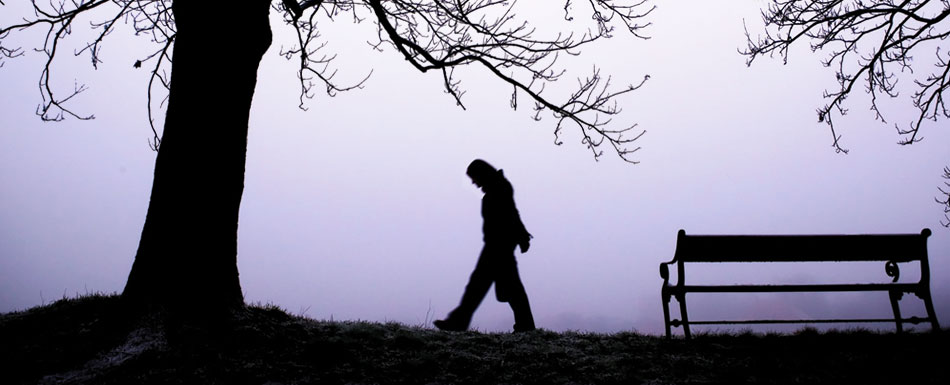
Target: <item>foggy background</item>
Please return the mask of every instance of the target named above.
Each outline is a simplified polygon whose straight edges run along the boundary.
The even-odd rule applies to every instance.
[[[888,124],[873,120],[867,96],[857,91],[848,98],[849,114],[836,120],[848,156],[833,152],[829,130],[815,118],[824,88],[835,87],[834,73],[818,63],[823,56],[798,45],[788,64],[766,58],[747,68],[737,49],[745,46],[743,19],[753,34],[761,32],[760,2],[662,2],[650,17],[649,40],[640,40],[621,32],[565,61],[564,87],[572,86],[596,64],[618,88],[651,77],[644,87],[619,100],[625,112],[618,119],[646,130],[630,165],[608,151],[596,162],[574,128],[564,130],[561,147],[554,144],[552,116],[535,123],[527,98],[517,112],[508,108],[511,89],[476,67],[459,70],[467,112],[443,91],[441,75],[418,73],[391,48],[376,53],[366,42],[376,34],[373,23],[353,24],[347,17],[320,25],[342,82],[357,82],[373,69],[366,87],[331,98],[318,93],[306,112],[299,109],[296,65],[276,53],[297,40],[273,11],[274,43],[262,62],[251,116],[246,180],[239,227],[239,269],[247,303],[275,303],[293,313],[319,319],[389,321],[428,326],[456,306],[481,248],[480,192],[463,173],[471,159],[481,158],[504,170],[515,189],[515,200],[533,240],[531,250],[517,261],[539,327],[552,330],[663,332],[658,263],[672,259],[678,228],[694,234],[918,233],[926,226],[935,231],[928,241],[937,318],[950,323],[950,232],[938,223],[944,216],[935,200],[943,167],[950,162],[946,121],[924,123],[922,143],[900,147],[893,123],[909,122],[915,115],[906,97],[881,102]],[[152,48],[144,38],[133,38],[126,28],[109,35],[99,71],[92,71],[87,56],[62,55],[54,68],[61,91],[71,89],[74,79],[92,88],[75,100],[74,110],[96,115],[96,120],[45,123],[33,114],[40,99],[36,86],[43,57],[28,51],[26,57],[5,62],[0,77],[0,312],[18,310],[89,292],[121,292],[132,263],[147,208],[155,154],[150,149],[145,97],[148,68],[132,69],[132,63]],[[889,317],[887,293],[689,295],[691,319]],[[825,264],[694,266],[689,282],[887,282],[883,264]],[[497,303],[490,291],[471,325],[482,331],[509,331],[513,321],[508,305]],[[924,315],[916,297],[904,296],[905,315]],[[903,280],[917,280],[919,268],[902,264]],[[36,31],[13,37],[31,48]],[[561,18],[559,1],[546,17]],[[763,326],[756,330],[789,330],[795,327]],[[866,325],[893,330],[893,323]]]

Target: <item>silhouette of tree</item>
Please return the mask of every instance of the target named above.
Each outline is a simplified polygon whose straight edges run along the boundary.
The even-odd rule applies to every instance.
[[[135,34],[148,36],[156,47],[150,54],[136,59],[133,67],[147,66],[152,73],[147,87],[148,119],[154,133],[153,146],[157,153],[150,203],[136,257],[122,296],[132,303],[182,306],[191,309],[227,309],[244,304],[236,264],[238,212],[243,191],[248,119],[259,64],[272,39],[268,16],[271,9],[280,12],[297,33],[297,43],[280,54],[299,61],[301,109],[319,84],[329,95],[363,86],[366,80],[342,86],[334,80],[333,55],[324,54],[318,23],[346,20],[375,25],[378,37],[372,46],[383,53],[393,49],[420,72],[435,72],[443,79],[445,91],[463,108],[464,91],[453,69],[470,64],[487,70],[512,88],[511,107],[516,108],[521,97],[533,102],[533,117],[539,120],[546,111],[554,115],[556,145],[564,128],[575,127],[596,159],[603,154],[604,143],[626,161],[634,163],[632,144],[645,132],[632,125],[615,127],[611,118],[621,112],[615,99],[640,87],[646,81],[615,89],[596,67],[588,77],[578,79],[576,91],[558,99],[545,90],[566,73],[558,65],[560,56],[579,54],[582,47],[613,35],[618,27],[641,39],[651,7],[646,0],[615,1],[595,0],[562,3],[564,18],[573,25],[589,25],[584,32],[550,31],[547,38],[528,20],[517,17],[518,1],[486,0],[314,0],[294,1],[248,0],[237,3],[160,0],[55,0],[49,3],[32,1],[33,15],[25,14],[21,22],[0,27],[0,63],[23,55],[25,50],[10,43],[12,33],[40,28],[46,36],[34,46],[47,58],[38,80],[42,101],[36,113],[44,120],[93,119],[72,109],[68,103],[88,88],[81,84],[63,93],[52,86],[53,64],[76,30],[88,25],[94,35],[74,49],[75,55],[88,55],[94,68],[100,63],[100,51],[111,33],[123,25],[130,25]],[[165,107],[165,120],[161,135],[154,126],[153,110]]]
[[[950,117],[950,112],[943,98],[950,87],[950,51],[942,47],[950,33],[950,0],[772,0],[762,14],[765,25],[765,34],[754,40],[746,30],[748,45],[742,53],[748,56],[747,65],[760,56],[779,56],[787,62],[790,48],[797,42],[808,43],[813,51],[821,51],[828,55],[821,61],[825,66],[835,68],[838,89],[824,91],[824,98],[829,101],[817,110],[819,120],[827,124],[833,136],[832,144],[836,151],[847,153],[835,131],[833,115],[848,113],[843,103],[855,88],[861,88],[871,96],[870,107],[877,119],[886,122],[884,115],[879,107],[879,97],[898,98],[900,78],[913,80],[911,103],[919,112],[910,124],[895,124],[902,145],[912,144],[923,139],[920,131],[924,121]],[[950,194],[941,189],[941,193],[950,199]],[[937,197],[937,202],[947,203]]]

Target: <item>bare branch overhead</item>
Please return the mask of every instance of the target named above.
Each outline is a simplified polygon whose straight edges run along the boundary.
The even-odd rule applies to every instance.
[[[32,1],[33,17],[24,19],[21,23],[0,27],[0,67],[3,60],[20,56],[24,53],[21,47],[4,46],[11,33],[36,28],[45,30],[45,38],[37,50],[47,57],[38,83],[42,101],[36,112],[44,120],[58,121],[70,116],[79,119],[93,119],[94,115],[81,115],[67,106],[67,102],[89,88],[85,85],[77,82],[70,92],[60,93],[50,83],[54,76],[52,66],[59,52],[59,45],[73,33],[76,26],[88,25],[95,34],[93,39],[73,51],[74,56],[88,55],[94,68],[101,62],[100,57],[102,44],[119,23],[124,23],[131,26],[135,34],[148,36],[157,47],[154,52],[134,62],[133,66],[138,68],[148,61],[155,60],[147,92],[149,120],[154,135],[153,146],[157,148],[160,136],[154,126],[152,107],[153,86],[162,85],[167,91],[168,79],[167,69],[171,61],[170,46],[174,39],[174,19],[170,9],[170,2],[159,0],[101,0],[87,1],[59,0],[47,3]]]
[[[593,23],[585,31],[543,31],[551,37],[538,37],[543,34],[532,23],[517,16],[518,1],[487,0],[465,1],[404,0],[382,1],[309,1],[295,5],[289,0],[282,5],[287,12],[285,20],[297,29],[298,45],[282,52],[288,58],[297,57],[300,61],[301,104],[313,96],[312,89],[318,80],[329,94],[361,87],[369,76],[354,84],[338,85],[333,79],[336,72],[330,64],[336,56],[318,53],[326,46],[321,40],[316,25],[321,16],[331,21],[345,14],[357,22],[371,18],[378,27],[378,40],[372,45],[377,49],[392,47],[420,72],[437,72],[447,93],[464,109],[462,81],[455,76],[455,67],[474,65],[485,69],[513,89],[511,105],[516,108],[519,94],[527,95],[535,104],[535,118],[539,119],[543,111],[548,110],[556,117],[555,142],[561,144],[560,136],[565,125],[572,124],[579,129],[583,142],[597,158],[602,155],[601,145],[607,143],[627,162],[638,163],[629,156],[640,148],[629,146],[645,133],[634,124],[618,127],[611,126],[613,116],[622,112],[615,99],[642,86],[648,76],[637,83],[613,89],[609,77],[602,77],[596,66],[586,79],[578,79],[577,91],[560,99],[548,96],[544,89],[561,78],[566,72],[556,66],[562,55],[578,55],[582,47],[613,35],[617,25],[637,37],[644,38],[643,29],[650,24],[643,21],[653,10],[644,0],[628,2],[593,0],[584,2],[583,11]],[[566,20],[573,21],[574,5],[569,1],[564,4]],[[585,25],[578,20],[574,25]]]
[[[919,111],[916,118],[908,124],[894,124],[901,138],[899,144],[911,144],[922,139],[920,129],[923,121],[950,117],[943,96],[950,86],[950,52],[940,46],[950,34],[950,0],[772,0],[768,8],[761,13],[766,29],[764,35],[753,39],[747,31],[748,47],[741,52],[748,56],[748,65],[760,56],[778,56],[787,62],[790,47],[799,41],[807,41],[813,51],[825,53],[824,65],[835,69],[839,88],[824,92],[828,103],[818,109],[819,120],[828,124],[833,136],[833,146],[838,151],[847,153],[835,131],[833,115],[848,113],[843,101],[860,83],[871,96],[871,108],[878,120],[886,121],[879,105],[879,96],[899,97],[898,81],[902,77],[918,76],[913,79],[915,91],[910,97],[912,103]]]
[[[618,30],[646,40],[644,29],[650,25],[646,20],[654,8],[645,0],[609,0],[565,1],[556,5],[555,12],[564,12],[558,28],[525,9],[551,5],[547,3],[522,4],[515,0],[386,0],[281,0],[273,5],[296,31],[297,43],[280,51],[286,58],[299,60],[300,107],[314,95],[314,86],[331,95],[362,87],[370,77],[371,71],[352,83],[341,83],[336,80],[337,70],[332,64],[336,55],[325,52],[326,43],[320,35],[319,22],[333,22],[345,17],[358,24],[367,20],[377,26],[377,40],[371,43],[377,50],[391,47],[418,71],[437,73],[446,91],[460,107],[465,108],[462,81],[456,74],[455,68],[469,65],[485,69],[503,84],[511,87],[511,106],[516,109],[520,98],[527,97],[534,105],[533,118],[539,119],[548,111],[558,121],[554,127],[555,143],[560,144],[563,130],[568,127],[576,128],[584,145],[598,158],[605,143],[626,161],[636,163],[631,154],[639,149],[632,144],[645,133],[634,124],[617,124],[613,119],[622,112],[617,99],[642,86],[649,77],[618,87],[594,65],[588,76],[578,77],[574,90],[556,95],[552,85],[567,74],[559,59],[579,54],[583,48],[597,41],[613,37]],[[78,82],[71,91],[63,93],[51,86],[53,64],[60,44],[80,25],[89,27],[96,34],[72,53],[76,55],[88,55],[93,66],[98,66],[104,41],[120,24],[130,25],[136,35],[145,35],[155,44],[150,53],[133,61],[135,69],[147,65],[151,73],[147,88],[148,118],[153,131],[152,147],[158,148],[161,135],[155,127],[153,109],[163,106],[166,97],[176,31],[170,0],[53,0],[52,4],[32,1],[34,16],[14,25],[0,27],[0,66],[7,60],[24,55],[24,49],[8,45],[10,33],[34,28],[46,30],[46,39],[38,45],[47,58],[39,83],[42,102],[37,112],[44,120],[60,120],[67,116],[90,119],[71,110],[67,102],[88,88]],[[519,17],[520,9],[528,17]]]
[[[934,199],[942,206],[945,220],[940,223],[945,227],[950,228],[950,167],[944,167],[944,172],[942,177],[945,181],[943,182],[944,186],[938,187],[938,189],[941,195]]]

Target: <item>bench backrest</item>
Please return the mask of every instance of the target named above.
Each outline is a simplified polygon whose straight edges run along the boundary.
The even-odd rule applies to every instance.
[[[927,261],[927,238],[931,235],[931,231],[925,228],[918,234],[831,235],[687,235],[685,230],[679,230],[674,261],[687,262],[809,262],[832,261],[891,261],[896,262]]]

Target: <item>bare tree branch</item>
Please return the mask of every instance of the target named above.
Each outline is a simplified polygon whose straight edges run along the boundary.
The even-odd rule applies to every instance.
[[[94,115],[81,115],[67,106],[67,102],[89,88],[76,81],[72,90],[63,94],[55,90],[50,81],[54,76],[52,66],[59,52],[59,45],[72,34],[81,17],[88,19],[90,29],[95,31],[95,37],[72,53],[76,56],[88,54],[94,69],[100,62],[101,45],[120,21],[130,25],[136,34],[148,35],[159,48],[145,58],[135,61],[134,67],[139,68],[145,62],[156,58],[148,88],[149,120],[154,136],[152,147],[157,150],[160,136],[154,127],[152,105],[152,89],[158,78],[167,91],[167,75],[163,74],[171,62],[170,49],[174,35],[174,23],[169,4],[161,0],[57,0],[45,5],[36,1],[31,2],[34,17],[24,19],[21,23],[0,27],[0,60],[18,57],[24,55],[23,48],[4,46],[11,33],[36,28],[45,30],[45,38],[36,51],[46,55],[46,60],[40,74],[39,85],[42,102],[37,109],[37,114],[44,120],[57,121],[69,116],[82,120],[93,119]]]
[[[819,120],[828,124],[833,136],[833,147],[840,152],[846,152],[835,129],[833,115],[847,114],[844,101],[860,81],[871,98],[871,109],[879,120],[886,121],[878,105],[878,96],[898,97],[898,77],[918,73],[926,74],[923,79],[914,79],[917,89],[911,97],[911,102],[919,111],[915,120],[904,128],[894,125],[901,137],[900,144],[911,144],[921,140],[920,130],[922,121],[950,117],[943,98],[950,81],[950,55],[938,47],[950,34],[950,0],[772,0],[768,8],[761,13],[766,26],[765,35],[753,40],[747,29],[748,48],[740,52],[747,56],[749,66],[759,56],[779,56],[787,62],[790,47],[798,41],[808,41],[812,50],[825,52],[829,55],[822,61],[825,66],[835,68],[839,89],[826,91],[824,96],[829,102],[817,110]],[[919,51],[935,47],[936,64],[929,68],[912,60]]]
[[[298,77],[300,84],[299,108],[306,110],[306,100],[314,98],[312,90],[319,83],[323,83],[325,93],[332,97],[341,92],[361,88],[369,78],[372,72],[354,84],[342,85],[333,80],[338,72],[330,66],[336,55],[319,54],[325,47],[327,43],[321,41],[317,20],[321,13],[321,5],[328,4],[322,11],[329,21],[333,21],[340,14],[352,12],[357,5],[355,1],[340,1],[308,0],[298,4],[295,0],[283,0],[281,10],[285,11],[285,22],[294,27],[297,35],[297,44],[287,49],[281,49],[280,54],[289,60],[295,58],[299,58]]]
[[[944,167],[944,173],[942,177],[946,180],[943,187],[937,187],[941,194],[941,197],[935,198],[936,202],[940,204],[943,207],[944,217],[947,221],[941,221],[941,224],[945,227],[950,228],[950,167]]]
[[[595,68],[590,76],[578,82],[578,89],[561,102],[551,99],[544,92],[546,86],[559,80],[565,72],[555,68],[561,55],[577,55],[581,47],[612,35],[614,20],[621,20],[626,28],[636,36],[645,25],[638,24],[637,20],[649,14],[653,8],[637,13],[642,2],[622,6],[610,1],[589,1],[589,11],[597,29],[577,34],[563,31],[552,38],[538,38],[536,30],[526,21],[518,21],[514,10],[518,1],[483,0],[479,1],[390,1],[368,0],[378,26],[379,40],[378,47],[384,44],[392,46],[413,66],[421,72],[438,71],[442,77],[445,90],[463,107],[461,83],[453,77],[455,66],[475,65],[486,69],[497,78],[513,87],[512,107],[517,108],[517,94],[524,93],[535,102],[535,119],[539,119],[542,111],[549,110],[558,121],[555,130],[555,144],[561,144],[560,137],[565,123],[571,123],[580,130],[582,141],[592,152],[596,159],[604,153],[598,148],[606,142],[627,162],[638,163],[629,156],[640,148],[627,147],[643,135],[644,131],[634,131],[636,124],[614,129],[607,126],[621,110],[616,103],[616,98],[640,87],[649,78],[645,76],[639,84],[626,86],[617,91],[611,89],[610,78],[604,79]],[[565,10],[572,8],[568,1]]]
[[[50,85],[51,65],[57,53],[57,49],[60,41],[70,34],[74,22],[78,16],[110,2],[106,0],[72,3],[68,5],[64,0],[58,4],[50,3],[49,8],[43,8],[37,2],[32,3],[35,19],[24,19],[22,23],[4,27],[0,27],[0,39],[6,40],[12,31],[19,31],[35,27],[46,27],[46,36],[41,49],[36,50],[44,53],[47,58],[38,83],[43,103],[37,108],[37,113],[43,120],[62,120],[66,114],[82,120],[93,119],[92,115],[80,116],[64,106],[65,102],[87,89],[86,85],[75,84],[72,91],[61,97],[57,97]],[[22,53],[21,48],[12,48],[6,47],[2,50],[5,57],[10,58]],[[96,50],[90,50],[94,63],[97,54]]]
[[[164,105],[168,99],[170,87],[169,73],[163,71],[163,65],[171,62],[171,49],[175,35],[169,36],[162,50],[147,57],[146,60],[157,57],[156,62],[152,70],[147,89],[147,107],[149,124],[153,134],[153,138],[150,143],[150,147],[157,152],[161,142],[161,136],[156,128],[152,105],[153,105],[152,92],[157,80],[164,90],[164,97],[160,105]],[[141,66],[143,60],[138,60],[135,64],[136,68]]]
[[[604,142],[609,143],[625,161],[636,163],[628,156],[638,149],[626,147],[642,135],[643,131],[630,133],[637,125],[616,129],[607,127],[611,117],[621,112],[614,99],[640,87],[648,77],[638,84],[625,86],[618,91],[609,90],[610,80],[602,78],[596,68],[588,78],[578,83],[578,90],[562,101],[557,102],[543,94],[546,85],[556,82],[565,73],[554,66],[561,55],[577,55],[581,47],[600,39],[610,37],[618,23],[635,36],[645,38],[641,31],[650,24],[641,22],[654,8],[645,9],[646,0],[627,2],[600,0],[588,0],[586,4],[594,29],[578,34],[563,32],[546,39],[535,38],[537,31],[525,21],[518,21],[515,14],[517,1],[487,0],[464,1],[400,0],[387,1],[369,0],[310,0],[302,2],[283,0],[279,9],[285,12],[285,21],[296,29],[298,38],[297,45],[280,51],[286,58],[299,58],[300,101],[302,109],[306,100],[313,97],[312,89],[318,83],[324,85],[327,95],[363,87],[369,75],[354,84],[340,85],[333,81],[337,71],[330,65],[336,56],[320,53],[326,44],[320,38],[317,26],[319,20],[332,21],[344,15],[351,16],[355,23],[370,18],[378,25],[378,41],[370,43],[374,49],[381,50],[385,46],[393,47],[415,68],[422,72],[437,71],[441,77],[444,89],[464,110],[462,82],[455,76],[455,68],[472,64],[488,69],[495,77],[513,87],[511,106],[516,109],[518,93],[524,93],[536,103],[535,119],[541,111],[550,110],[559,121],[555,129],[555,143],[560,144],[560,134],[565,123],[570,122],[580,128],[582,141],[598,158],[603,152],[598,149]],[[564,6],[566,19],[573,20],[570,10],[574,5],[568,0]]]
[[[456,76],[455,67],[472,65],[486,69],[496,78],[512,87],[511,106],[516,109],[519,94],[528,96],[534,103],[534,119],[540,119],[542,111],[548,111],[556,118],[555,143],[559,144],[564,127],[570,125],[579,130],[582,143],[590,149],[596,159],[603,154],[601,146],[607,143],[627,162],[638,163],[629,156],[640,148],[631,148],[632,143],[645,133],[634,124],[614,128],[612,118],[621,112],[616,99],[644,85],[648,75],[639,82],[614,89],[610,77],[604,77],[596,67],[586,78],[578,79],[576,90],[560,98],[551,97],[546,90],[566,73],[558,64],[561,57],[578,55],[583,47],[602,39],[610,38],[618,27],[644,39],[645,18],[655,9],[644,0],[615,1],[609,0],[589,0],[576,4],[568,0],[564,4],[565,19],[575,31],[555,31],[545,38],[529,22],[516,17],[518,1],[492,0],[458,0],[446,1],[424,0],[282,0],[274,6],[296,31],[297,43],[280,51],[287,59],[299,59],[300,107],[305,109],[305,101],[314,97],[314,87],[320,85],[329,96],[363,87],[372,71],[353,84],[341,84],[336,81],[337,69],[332,65],[335,55],[322,52],[326,46],[319,33],[318,22],[332,22],[347,16],[357,23],[369,20],[376,24],[378,40],[370,44],[375,48],[392,47],[420,72],[438,71],[445,91],[464,109],[462,82]],[[47,59],[39,83],[43,102],[36,112],[45,120],[60,120],[67,116],[89,119],[70,110],[66,103],[88,88],[77,82],[72,92],[62,94],[51,86],[52,66],[60,43],[70,35],[82,15],[95,36],[74,51],[74,55],[88,55],[94,68],[99,65],[102,44],[121,22],[132,27],[136,35],[147,35],[157,48],[133,63],[136,69],[151,61],[147,90],[148,118],[153,134],[150,145],[157,150],[161,136],[156,128],[154,109],[164,107],[176,30],[169,0],[54,0],[47,6],[33,0],[34,17],[17,24],[0,27],[0,59],[9,59],[24,55],[22,49],[6,45],[10,32],[34,28],[46,29],[46,37],[40,46]],[[579,13],[590,17],[574,20],[574,15]],[[156,97],[159,88],[165,91],[164,97]]]
[[[838,90],[825,90],[824,97],[830,101],[817,110],[819,120],[828,123],[836,151],[847,153],[836,132],[832,116],[846,114],[845,99],[860,82],[871,97],[870,106],[877,120],[887,122],[878,104],[880,96],[899,98],[898,83],[901,76],[913,79],[910,101],[918,111],[914,120],[905,126],[894,124],[902,145],[912,144],[923,139],[920,131],[925,120],[936,121],[941,118],[950,118],[944,97],[950,85],[950,52],[940,47],[950,34],[950,0],[772,0],[762,15],[766,27],[765,35],[753,40],[747,30],[747,48],[740,52],[748,56],[749,66],[759,56],[780,56],[786,62],[792,45],[799,41],[809,41],[812,50],[829,54],[823,61],[824,66],[835,68]],[[943,206],[946,222],[940,222],[950,228],[950,183],[944,182],[945,187],[938,187],[943,196],[934,199]],[[928,55],[928,50],[933,50],[933,63],[918,58],[918,54]],[[950,168],[945,168],[944,178],[950,181]]]

